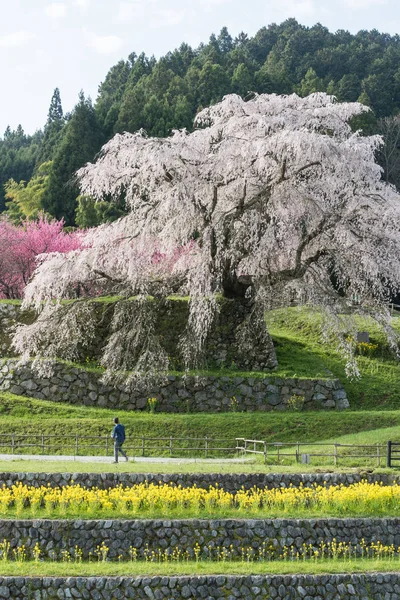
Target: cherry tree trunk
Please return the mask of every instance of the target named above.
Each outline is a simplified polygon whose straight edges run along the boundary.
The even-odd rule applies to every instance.
[[[265,324],[264,315],[243,298],[222,299],[220,306],[220,310],[210,331],[206,345],[206,353],[215,364],[221,368],[230,368],[235,367],[240,370],[249,371],[266,371],[276,368],[278,364],[274,346]]]

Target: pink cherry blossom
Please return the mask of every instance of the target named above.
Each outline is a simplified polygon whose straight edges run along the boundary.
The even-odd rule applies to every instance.
[[[25,287],[29,281],[37,265],[38,257],[52,253],[64,253],[81,248],[81,232],[67,233],[63,231],[63,221],[49,220],[41,216],[38,221],[27,221],[20,227],[15,226],[5,219],[0,220],[0,298],[21,298]]]

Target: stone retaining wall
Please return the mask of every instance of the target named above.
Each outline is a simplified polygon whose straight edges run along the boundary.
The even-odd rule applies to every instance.
[[[82,549],[85,559],[103,541],[109,549],[109,558],[114,559],[120,556],[129,560],[129,548],[133,547],[137,549],[138,557],[145,557],[147,551],[171,550],[178,548],[183,551],[188,550],[193,556],[193,548],[197,544],[201,547],[203,556],[207,556],[212,548],[211,552],[217,552],[216,548],[228,548],[233,556],[241,557],[241,547],[252,547],[256,553],[265,544],[279,554],[285,545],[300,548],[304,542],[317,547],[321,541],[330,541],[334,539],[356,545],[363,539],[367,544],[377,541],[398,547],[400,543],[400,518],[362,518],[356,519],[321,518],[317,519],[225,519],[216,520],[198,519],[174,520],[163,519],[153,520],[48,520],[44,519],[30,520],[0,520],[0,539],[10,540],[12,548],[25,544],[29,554],[38,541],[44,557],[61,557],[61,550],[67,550],[73,554],[76,544]]]
[[[190,377],[168,376],[163,384],[146,393],[133,391],[128,394],[124,388],[105,385],[100,381],[100,374],[72,367],[62,363],[55,364],[53,377],[41,378],[34,374],[29,365],[17,366],[17,359],[4,360],[0,368],[0,390],[8,390],[15,394],[42,399],[61,401],[73,404],[130,410],[147,410],[149,397],[157,397],[157,412],[217,412],[234,410],[241,411],[260,411],[283,410],[287,407],[287,402],[293,395],[304,397],[304,409],[342,409],[350,407],[347,396],[339,380],[334,379],[320,380],[286,379],[270,376],[264,378],[211,376],[203,377]]]
[[[0,598],[16,600],[61,600],[73,598],[95,600],[110,600],[136,598],[151,600],[200,599],[215,600],[223,598],[230,600],[265,600],[269,599],[312,600],[400,600],[400,575],[396,573],[367,573],[358,575],[328,575],[244,576],[232,576],[150,577],[78,577],[60,578],[16,577],[0,577]]]
[[[242,371],[269,371],[278,365],[274,346],[263,319],[252,319],[247,336],[243,325],[250,315],[250,307],[246,301],[235,299],[217,298],[218,310],[205,344],[204,368],[231,368],[233,362]],[[189,301],[184,298],[170,298],[163,301],[153,299],[146,308],[155,310],[155,333],[161,346],[169,357],[171,369],[181,370],[183,361],[180,346],[180,340],[185,333],[189,312]],[[93,299],[86,304],[89,311],[86,316],[93,320],[95,335],[90,344],[81,351],[80,362],[84,362],[88,356],[93,360],[99,359],[103,352],[113,328],[112,324],[114,312],[117,306],[121,307],[128,322],[135,328],[136,318],[140,318],[139,303],[135,299],[104,302]],[[34,311],[22,311],[21,306],[0,302],[0,356],[14,356],[11,341],[11,333],[14,326],[21,323],[32,323],[36,317]],[[60,313],[59,318],[64,316],[72,305],[65,304],[58,308],[65,313]]]
[[[72,483],[81,485],[88,488],[96,487],[102,489],[107,489],[121,485],[129,487],[139,483],[147,482],[156,484],[163,483],[188,487],[195,486],[206,489],[217,484],[221,488],[229,492],[233,493],[243,488],[249,489],[253,487],[270,489],[291,486],[298,487],[302,485],[306,487],[314,485],[349,485],[364,480],[370,483],[382,483],[382,485],[391,485],[395,483],[400,483],[400,474],[392,473],[324,473],[293,474],[289,473],[185,473],[181,474],[137,473],[6,473],[0,473],[0,486],[4,485],[9,486],[19,482],[33,486],[64,486]]]

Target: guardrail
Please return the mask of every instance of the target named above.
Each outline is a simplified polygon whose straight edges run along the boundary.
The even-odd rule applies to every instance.
[[[79,434],[64,435],[50,434],[25,434],[11,433],[9,434],[0,434],[0,453],[13,454],[64,455],[80,456],[79,455],[97,456],[101,455],[112,456],[113,452],[113,441],[109,435],[91,436],[83,436]],[[206,458],[222,454],[234,455],[236,450],[235,438],[187,437],[163,437],[129,436],[124,445],[124,450],[131,456],[180,456],[184,455],[199,456]]]
[[[291,442],[293,443],[267,442],[264,440],[257,440],[242,438],[236,438],[236,451],[242,455],[251,454],[263,456],[264,463],[270,462],[270,464],[280,464],[286,460],[290,460],[293,462],[307,464],[312,463],[312,458],[325,459],[332,459],[333,466],[338,466],[339,462],[350,459],[364,459],[375,463],[378,467],[385,463],[387,444],[343,444],[335,442],[330,444],[325,443]],[[316,448],[317,452],[312,452],[313,448]],[[318,462],[326,464],[326,462],[320,460]],[[326,452],[322,451],[326,448]]]

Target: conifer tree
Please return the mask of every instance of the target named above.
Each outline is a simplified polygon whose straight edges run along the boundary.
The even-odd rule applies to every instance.
[[[55,88],[51,101],[48,113],[48,116],[46,124],[44,128],[44,135],[38,158],[38,162],[41,163],[46,162],[52,159],[56,148],[60,140],[62,130],[65,124],[59,88]]]
[[[75,171],[94,158],[102,143],[102,135],[98,125],[94,109],[90,98],[86,98],[81,90],[78,103],[75,107],[72,115],[64,130],[60,144],[55,154],[51,173],[46,191],[43,198],[43,206],[46,211],[58,219],[64,218],[66,225],[74,225],[75,221],[76,199],[80,193],[74,178]]]

